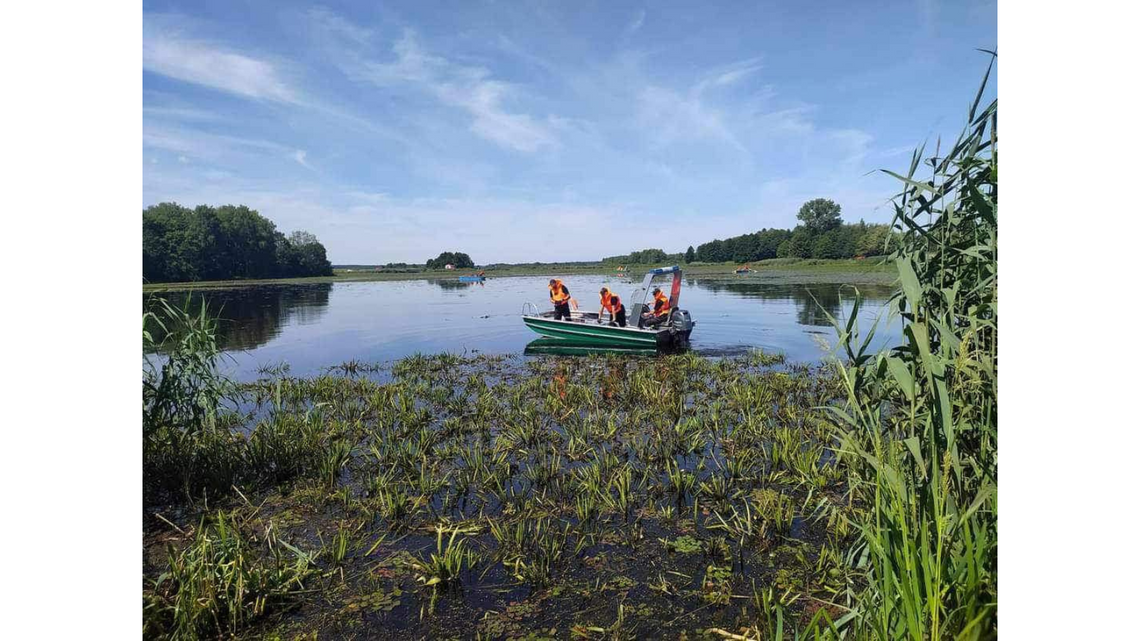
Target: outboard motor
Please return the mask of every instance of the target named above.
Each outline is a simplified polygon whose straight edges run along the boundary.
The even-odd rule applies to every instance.
[[[671,316],[670,321],[672,329],[679,335],[687,339],[693,328],[694,324],[688,311],[681,309],[675,309]]]

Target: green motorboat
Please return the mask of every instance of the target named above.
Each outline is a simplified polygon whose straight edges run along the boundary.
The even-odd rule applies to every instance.
[[[525,325],[542,336],[561,341],[568,345],[652,349],[677,347],[686,344],[695,325],[688,311],[677,308],[680,294],[682,270],[677,266],[655,268],[647,273],[641,285],[628,300],[638,302],[627,308],[628,327],[620,327],[604,318],[600,318],[598,313],[572,310],[570,319],[555,320],[553,310],[540,313],[533,303],[524,304],[522,317]],[[673,278],[669,299],[671,312],[667,320],[656,327],[641,327],[641,314],[648,309],[645,301],[649,294],[653,280],[657,277],[671,274]]]

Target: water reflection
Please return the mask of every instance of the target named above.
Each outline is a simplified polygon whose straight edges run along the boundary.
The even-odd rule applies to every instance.
[[[524,354],[531,355],[540,354],[570,356],[594,354],[627,355],[653,356],[659,354],[658,350],[650,348],[622,347],[597,347],[568,344],[555,338],[544,337],[530,342],[524,349]]]
[[[546,309],[548,277],[493,278],[479,285],[444,279],[250,287],[208,290],[193,296],[206,299],[210,312],[220,314],[220,344],[231,353],[230,371],[238,380],[255,380],[262,364],[289,363],[292,375],[309,376],[349,360],[370,363],[387,362],[417,353],[496,354],[565,354],[564,347],[543,342],[520,321],[522,303],[531,301]],[[701,355],[718,356],[746,353],[753,348],[785,355],[789,362],[819,361],[827,352],[820,343],[835,340],[824,311],[843,321],[853,310],[853,291],[836,284],[786,285],[689,278],[682,291],[681,307],[690,311],[696,324],[689,347]],[[569,285],[583,307],[596,310],[597,298],[593,295],[603,284],[617,289],[625,300],[632,301],[631,286],[611,276],[570,276]],[[892,287],[860,287],[867,300],[859,312],[860,326],[867,329],[881,311]],[[879,326],[873,348],[898,342],[898,326]],[[185,300],[186,294],[167,295],[176,305]]]
[[[445,291],[454,290],[462,290],[477,285],[481,287],[485,284],[482,282],[464,282],[454,279],[428,279],[428,282],[438,286]]]
[[[333,283],[276,286],[271,285],[242,288],[209,290],[201,292],[174,292],[160,294],[175,306],[182,306],[189,296],[192,309],[198,309],[199,301],[204,300],[209,314],[218,317],[218,344],[227,350],[248,350],[262,346],[280,334],[284,327],[291,324],[304,325],[317,323],[326,312]],[[144,309],[148,296],[144,295]]]
[[[844,301],[849,304],[854,300],[854,290],[849,286],[834,284],[793,285],[783,286],[774,284],[721,282],[697,279],[694,283],[705,289],[715,292],[728,292],[744,298],[755,298],[767,301],[794,301],[797,311],[797,322],[801,325],[830,327],[829,315],[834,318],[841,318]],[[867,300],[886,300],[893,291],[891,286],[863,285],[858,288]]]

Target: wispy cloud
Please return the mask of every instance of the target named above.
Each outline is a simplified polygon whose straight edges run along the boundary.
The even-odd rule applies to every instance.
[[[906,160],[911,148],[893,146],[941,133],[962,74],[895,65],[862,81],[858,69],[877,69],[883,49],[913,50],[910,40],[893,38],[900,24],[936,23],[941,30],[975,38],[978,20],[992,20],[992,6],[977,15],[919,0],[906,11],[868,8],[856,30],[837,14],[800,7],[739,7],[713,12],[655,5],[651,17],[644,2],[579,16],[557,3],[459,5],[443,15],[420,3],[316,6],[249,11],[242,2],[210,8],[178,0],[181,15],[144,13],[144,202],[242,202],[259,208],[284,230],[302,228],[318,233],[335,262],[423,260],[448,245],[468,251],[478,260],[548,259],[550,235],[559,237],[558,258],[597,258],[599,235],[608,238],[614,253],[657,244],[669,250],[766,226],[794,225],[799,203],[816,196],[832,197],[843,205],[845,218],[874,217],[878,200],[895,189],[868,170]],[[896,79],[931,97],[918,108],[881,98],[881,88]],[[821,49],[794,27],[817,24],[833,46]],[[923,44],[939,56],[964,41],[947,38]]]
[[[307,152],[303,150],[295,150],[292,155],[292,158],[299,164],[308,169],[312,170],[313,168],[306,160]]]
[[[639,95],[641,119],[647,130],[653,132],[659,146],[664,146],[680,140],[696,140],[709,139],[725,143],[745,154],[747,150],[730,129],[721,111],[704,103],[698,92],[681,93],[661,86],[646,86]]]
[[[308,18],[315,27],[318,34],[359,45],[367,44],[372,38],[372,30],[355,24],[341,17],[326,7],[320,6],[308,10],[307,14]]]
[[[204,86],[248,98],[293,103],[299,101],[298,93],[283,77],[276,65],[268,60],[233,51],[213,43],[188,36],[174,18],[159,16],[144,16],[143,65],[145,70],[179,80]]]
[[[238,156],[254,155],[263,157],[267,155],[283,159],[290,158],[303,164],[304,157],[298,160],[294,148],[271,141],[210,133],[179,127],[169,127],[146,122],[143,133],[143,142],[144,148],[156,149],[179,154],[181,162],[186,162],[181,158],[192,158],[212,162],[224,162]]]
[[[144,106],[143,113],[145,118],[193,121],[215,121],[219,119],[218,115],[212,112],[200,109],[172,107]]]
[[[713,87],[726,87],[737,83],[762,68],[761,60],[758,56],[738,61],[712,71],[705,80],[701,81],[697,86],[700,91]]]
[[[628,37],[640,30],[644,23],[647,15],[647,11],[641,8],[635,16],[633,20],[629,23],[624,31],[624,35]]]
[[[346,74],[359,81],[366,81],[382,87],[409,87],[425,92],[443,104],[466,112],[470,118],[469,129],[477,135],[506,148],[522,152],[533,152],[542,147],[557,145],[557,139],[551,126],[529,114],[509,111],[504,104],[520,94],[516,85],[493,78],[490,71],[482,67],[464,65],[430,53],[421,47],[414,32],[407,29],[391,48],[396,59],[388,63],[370,60],[354,51],[342,51],[340,63]]]

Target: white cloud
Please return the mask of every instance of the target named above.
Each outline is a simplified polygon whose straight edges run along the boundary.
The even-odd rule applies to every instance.
[[[179,154],[184,157],[216,162],[224,161],[238,155],[271,155],[285,157],[295,152],[292,148],[270,141],[207,133],[189,129],[144,123],[143,140],[144,148],[159,149]]]
[[[310,166],[306,160],[307,151],[302,150],[295,150],[292,155],[293,160],[294,160],[298,163],[304,167],[310,169],[314,169],[311,165]]]
[[[181,154],[178,158],[179,163],[184,163],[184,164],[189,162],[189,160],[186,156],[182,155]]]
[[[696,92],[701,92],[711,87],[726,87],[737,83],[762,68],[761,58],[755,57],[735,62],[720,68],[716,69],[709,73],[707,78],[699,83],[696,88]]]
[[[372,36],[372,30],[360,27],[340,17],[326,7],[320,6],[308,10],[307,14],[308,18],[316,27],[319,33],[341,40],[348,40],[359,45],[367,44]]]
[[[746,149],[729,128],[722,113],[704,102],[696,90],[685,94],[659,86],[646,86],[638,96],[641,118],[646,132],[651,132],[658,146],[666,146],[674,142],[684,140],[712,140],[722,142],[743,153],[747,153]]]
[[[145,70],[186,82],[197,84],[248,98],[293,103],[299,102],[298,93],[288,84],[275,64],[269,61],[226,49],[213,43],[188,37],[175,16],[144,16],[143,65]]]
[[[352,52],[342,52],[341,66],[350,77],[385,87],[404,85],[418,88],[445,105],[465,111],[471,119],[468,129],[477,135],[508,149],[532,153],[542,147],[557,145],[557,139],[550,127],[528,114],[508,111],[504,104],[519,95],[518,89],[512,84],[491,78],[491,72],[484,68],[459,64],[429,53],[422,49],[412,31],[408,30],[392,47],[396,58],[393,62],[382,63],[368,60]]]
[[[197,121],[216,121],[220,119],[217,115],[211,112],[199,109],[175,107],[166,107],[144,106],[143,111],[144,117],[151,118],[174,120]]]

